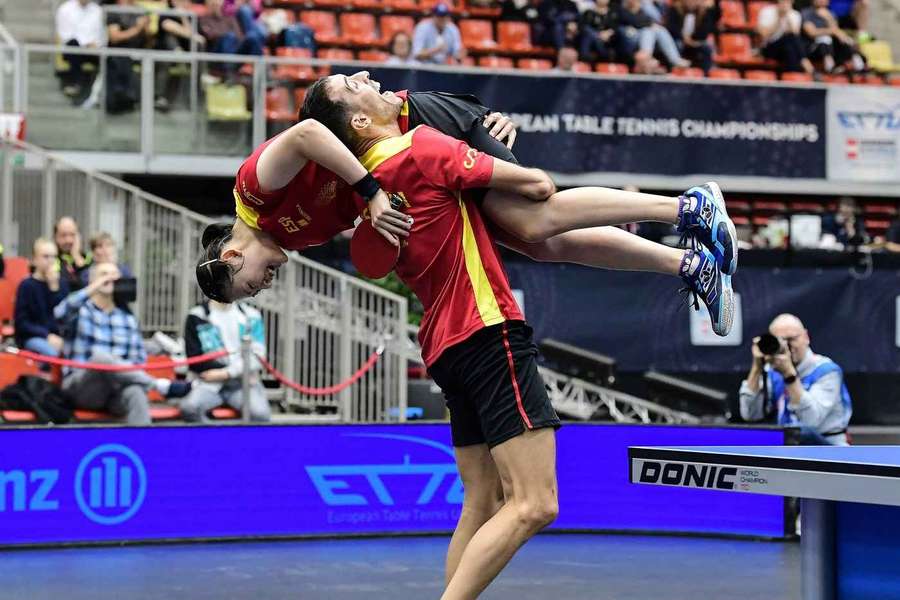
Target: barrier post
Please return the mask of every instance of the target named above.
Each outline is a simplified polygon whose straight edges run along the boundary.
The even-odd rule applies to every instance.
[[[241,355],[244,367],[242,375],[242,406],[241,404],[242,420],[245,424],[250,422],[250,378],[252,374],[251,363],[252,356],[251,349],[251,339],[249,334],[244,334],[241,339]]]

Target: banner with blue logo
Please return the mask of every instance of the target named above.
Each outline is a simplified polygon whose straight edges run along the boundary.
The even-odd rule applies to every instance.
[[[446,423],[413,425],[370,425],[8,429],[3,432],[0,468],[0,545],[208,538],[434,532],[451,532],[459,516],[463,494]],[[785,529],[781,498],[661,487],[649,488],[628,484],[628,445],[782,445],[783,433],[776,429],[720,428],[569,424],[558,434],[558,462],[561,510],[555,529],[672,531],[780,537]]]
[[[519,126],[515,152],[521,163],[558,173],[587,175],[613,172],[660,175],[726,175],[792,178],[825,178],[825,88],[774,86],[603,78],[572,77],[546,72],[539,76],[401,69],[381,67],[372,69],[372,77],[381,82],[382,89],[423,91],[437,90],[476,95],[489,108],[510,114]],[[336,68],[336,72],[352,73],[353,69]]]
[[[839,86],[828,91],[828,147],[827,152],[828,178],[838,180],[885,182],[900,181],[900,89],[893,88],[862,86]]]

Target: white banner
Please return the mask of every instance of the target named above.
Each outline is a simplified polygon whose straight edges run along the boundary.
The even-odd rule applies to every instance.
[[[827,178],[833,180],[886,182],[900,181],[900,89],[877,86],[837,86],[829,89],[827,95]]]

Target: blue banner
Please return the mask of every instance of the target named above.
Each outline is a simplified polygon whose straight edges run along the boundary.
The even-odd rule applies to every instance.
[[[490,73],[456,73],[379,67],[372,69],[372,77],[382,83],[382,89],[424,91],[435,90],[474,94],[489,108],[511,114],[520,129],[514,152],[522,163],[558,173],[583,174],[618,172],[663,175],[728,175],[794,178],[824,178],[826,174],[825,116],[826,92],[823,88],[687,82],[584,77],[555,76],[551,73],[534,76]]]
[[[454,528],[464,495],[445,424],[415,425],[277,426],[114,428],[10,429],[3,431],[0,470],[0,545],[272,536],[333,535],[369,533],[449,532]],[[783,503],[781,498],[661,487],[650,488],[628,484],[628,445],[782,445],[784,432],[775,429],[713,428],[571,424],[560,430],[557,444],[561,510],[555,529],[674,531],[781,537],[784,531]]]

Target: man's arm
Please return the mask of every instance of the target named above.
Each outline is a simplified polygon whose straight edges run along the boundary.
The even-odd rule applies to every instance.
[[[792,385],[787,387],[786,391],[790,399],[789,407],[803,424],[815,428],[819,428],[835,405],[841,401],[842,373],[834,372],[823,376],[811,386],[809,390],[804,390],[799,384],[799,380]]]
[[[556,187],[552,180],[547,173],[539,169],[524,167],[501,160],[495,158],[493,171],[488,188],[515,193],[536,201],[544,200],[556,192]]]
[[[765,399],[759,383],[759,377],[752,383],[756,385],[751,386],[751,380],[746,380],[742,382],[739,392],[739,402],[741,418],[749,422],[760,421],[764,419],[764,409]]]

